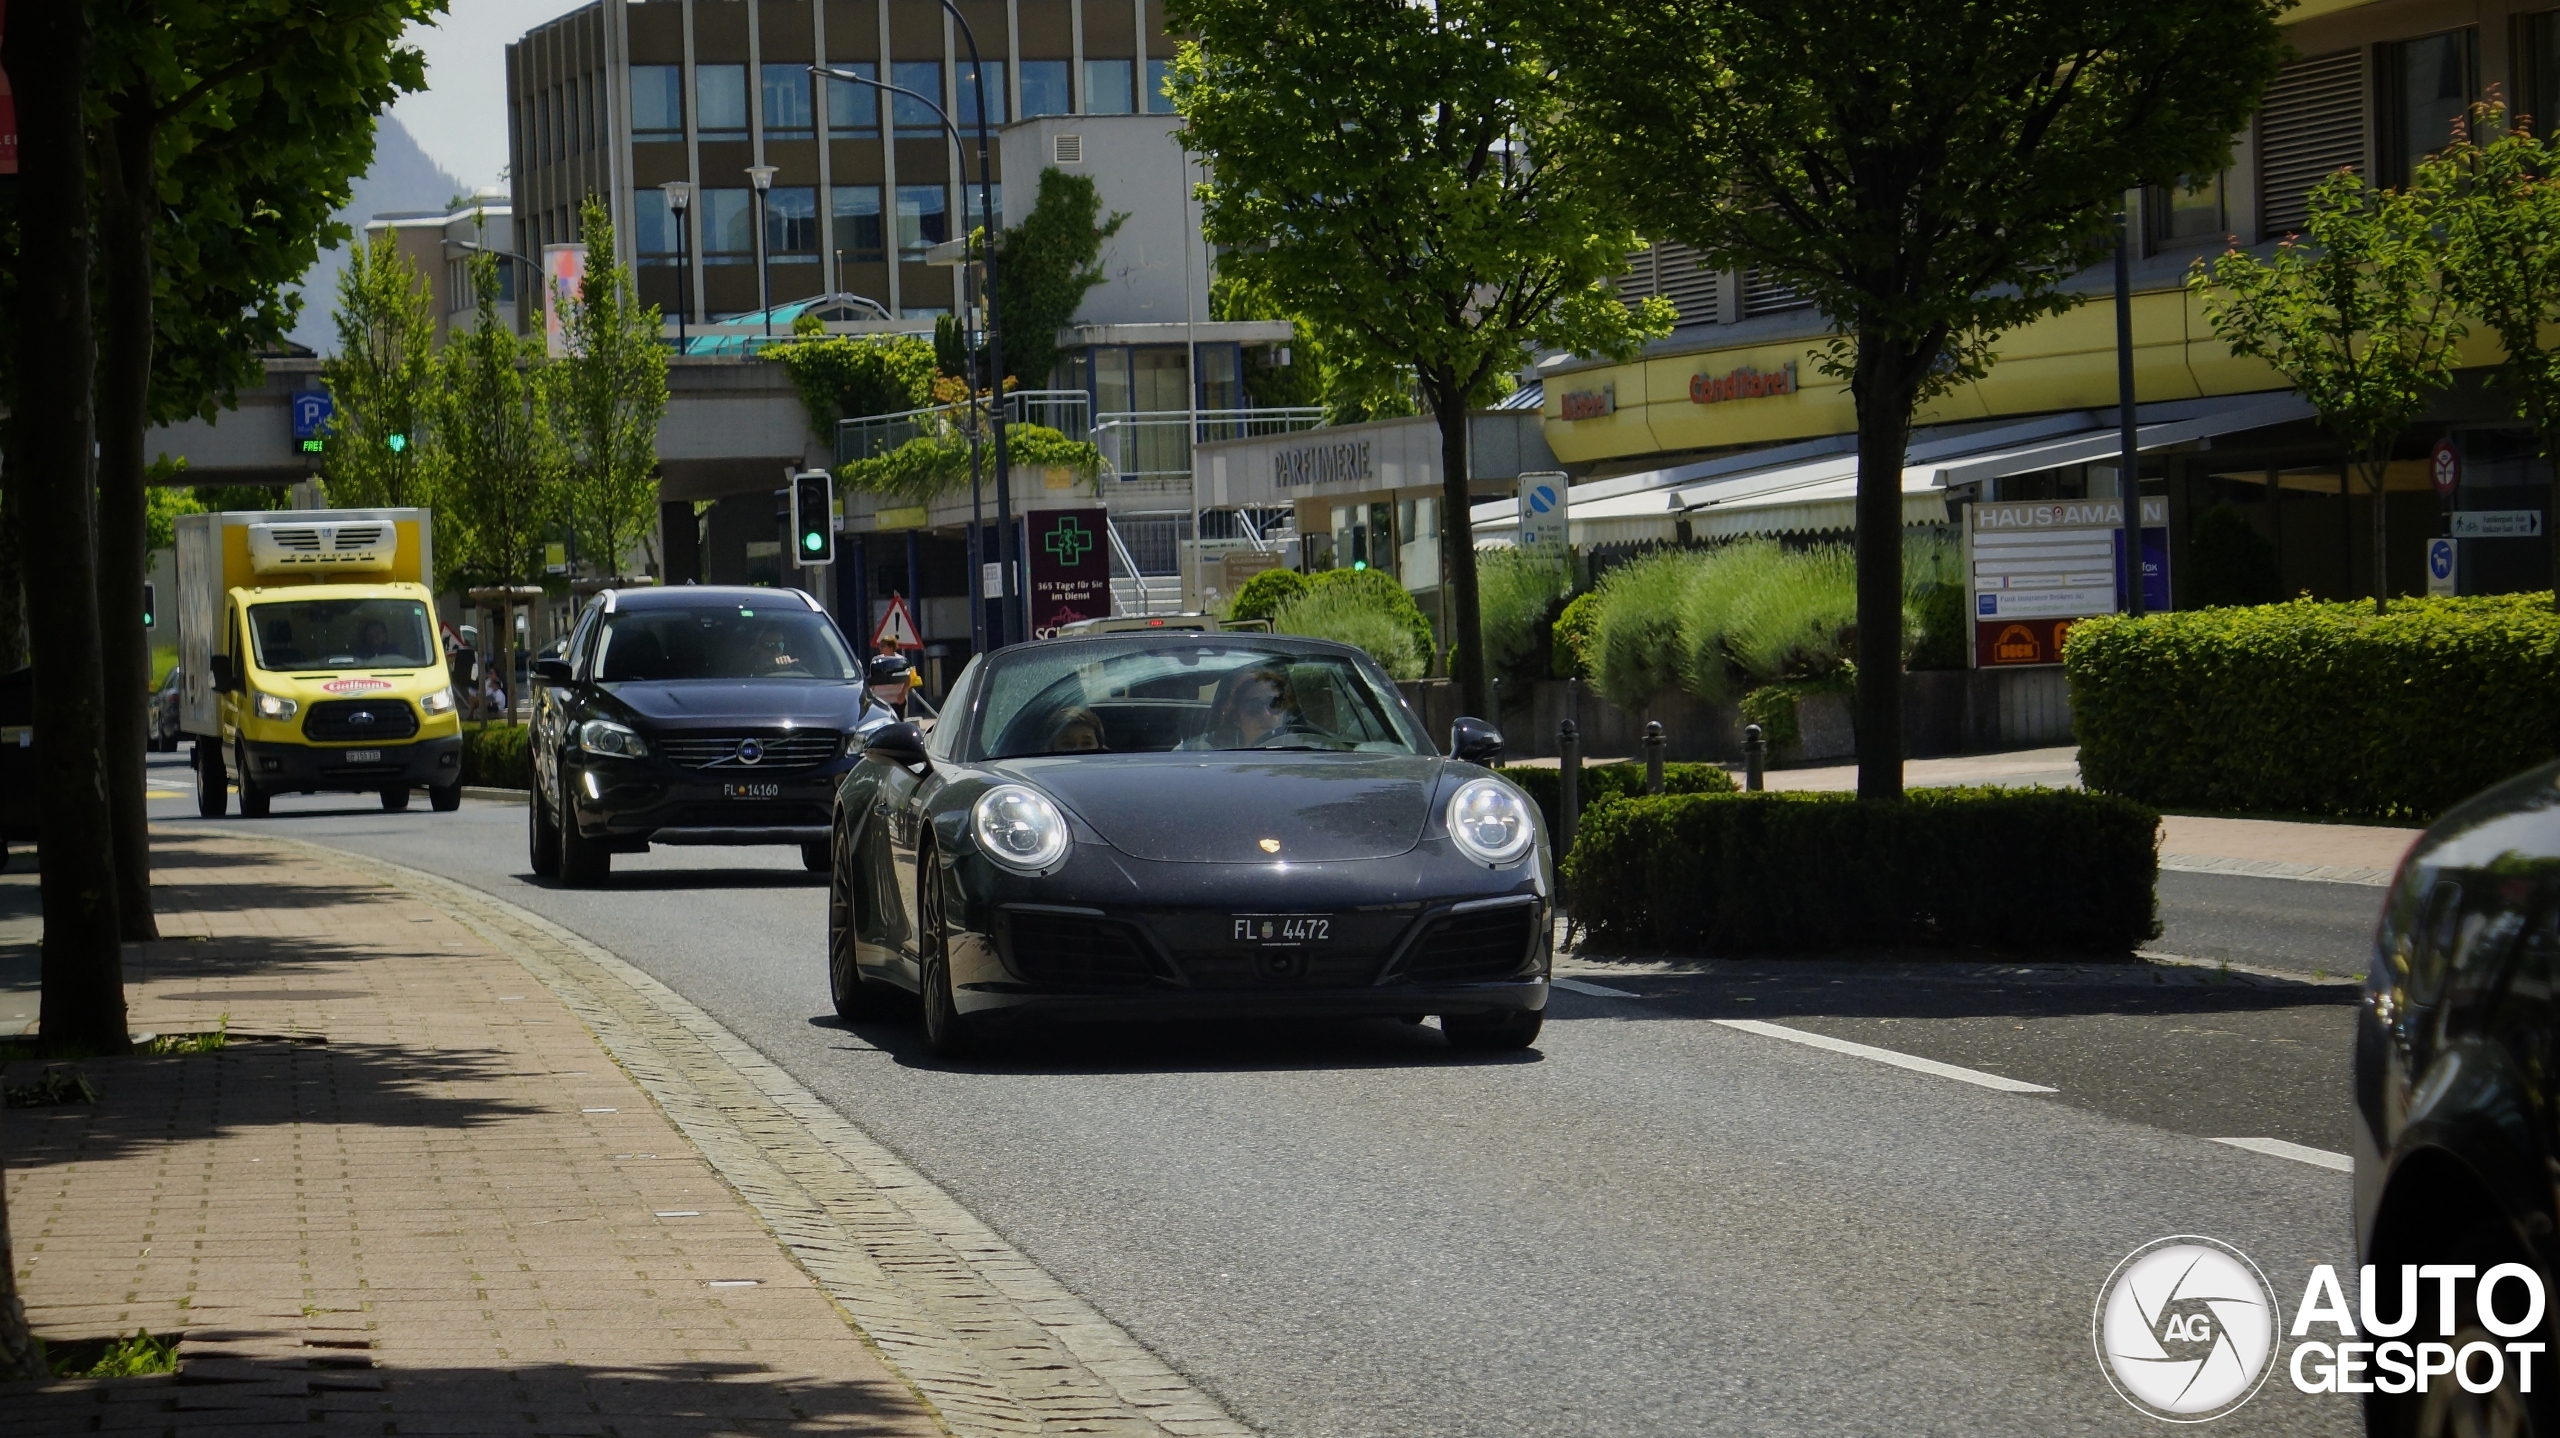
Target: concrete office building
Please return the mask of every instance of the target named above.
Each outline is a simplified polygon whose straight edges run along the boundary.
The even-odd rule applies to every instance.
[[[519,294],[528,277],[521,273],[523,266],[505,257],[516,250],[510,194],[504,189],[483,189],[452,210],[379,213],[363,226],[366,243],[383,234],[391,235],[397,251],[427,278],[437,344],[475,324],[477,301],[467,273],[474,247],[498,253],[499,317],[510,328],[521,328]],[[334,296],[312,296],[313,304],[334,305]]]

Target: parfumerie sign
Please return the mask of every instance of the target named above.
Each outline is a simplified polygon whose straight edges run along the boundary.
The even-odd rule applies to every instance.
[[[1719,376],[1698,373],[1690,381],[1690,398],[1694,403],[1705,404],[1792,394],[1798,390],[1796,362],[1790,361],[1774,371],[1764,372],[1752,367],[1737,368]]]
[[[1366,480],[1372,478],[1371,443],[1367,438],[1276,451],[1273,458],[1275,484],[1282,489],[1343,481]]]

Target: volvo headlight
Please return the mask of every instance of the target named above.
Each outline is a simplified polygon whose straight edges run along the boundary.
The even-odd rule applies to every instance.
[[[631,759],[647,758],[648,750],[645,742],[636,732],[625,726],[608,720],[589,720],[581,724],[577,731],[578,747],[589,753]]]
[[[418,704],[421,710],[426,716],[436,716],[453,712],[457,706],[456,697],[451,687],[446,687],[421,697]]]
[[[299,704],[296,700],[260,692],[255,696],[255,710],[259,718],[270,720],[284,720],[292,718],[298,713]]]
[[[997,862],[1024,873],[1038,872],[1053,866],[1065,856],[1069,841],[1068,827],[1060,810],[1046,796],[1022,785],[1004,785],[988,790],[973,808],[973,829],[980,846]]]
[[[1462,851],[1478,861],[1497,866],[1517,860],[1529,851],[1535,840],[1534,815],[1528,803],[1509,787],[1495,780],[1477,779],[1460,787],[1449,802],[1447,817],[1448,830]]]

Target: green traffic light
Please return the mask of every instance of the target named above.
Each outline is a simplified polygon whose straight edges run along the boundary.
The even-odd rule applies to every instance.
[[[398,453],[404,452],[408,443],[405,434],[399,433],[393,433],[387,437],[387,445],[393,453]]]
[[[1352,567],[1355,571],[1367,570],[1368,566],[1366,560],[1355,560]]]
[[[813,553],[822,550],[824,546],[824,538],[820,533],[812,532],[804,536],[804,549]]]

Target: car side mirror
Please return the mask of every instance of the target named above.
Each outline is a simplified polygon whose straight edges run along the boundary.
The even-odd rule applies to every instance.
[[[1450,737],[1450,753],[1452,757],[1468,762],[1488,766],[1497,762],[1502,755],[1504,743],[1501,733],[1494,725],[1475,717],[1461,716],[1453,721]]]
[[[565,684],[571,681],[571,667],[567,659],[546,655],[534,659],[531,664],[532,673],[538,679],[548,683]]]
[[[928,763],[922,731],[913,722],[897,722],[883,725],[871,732],[866,741],[865,756],[903,767],[914,768]]]
[[[210,656],[209,668],[213,686],[217,692],[229,692],[235,689],[235,673],[230,655],[218,653]]]

